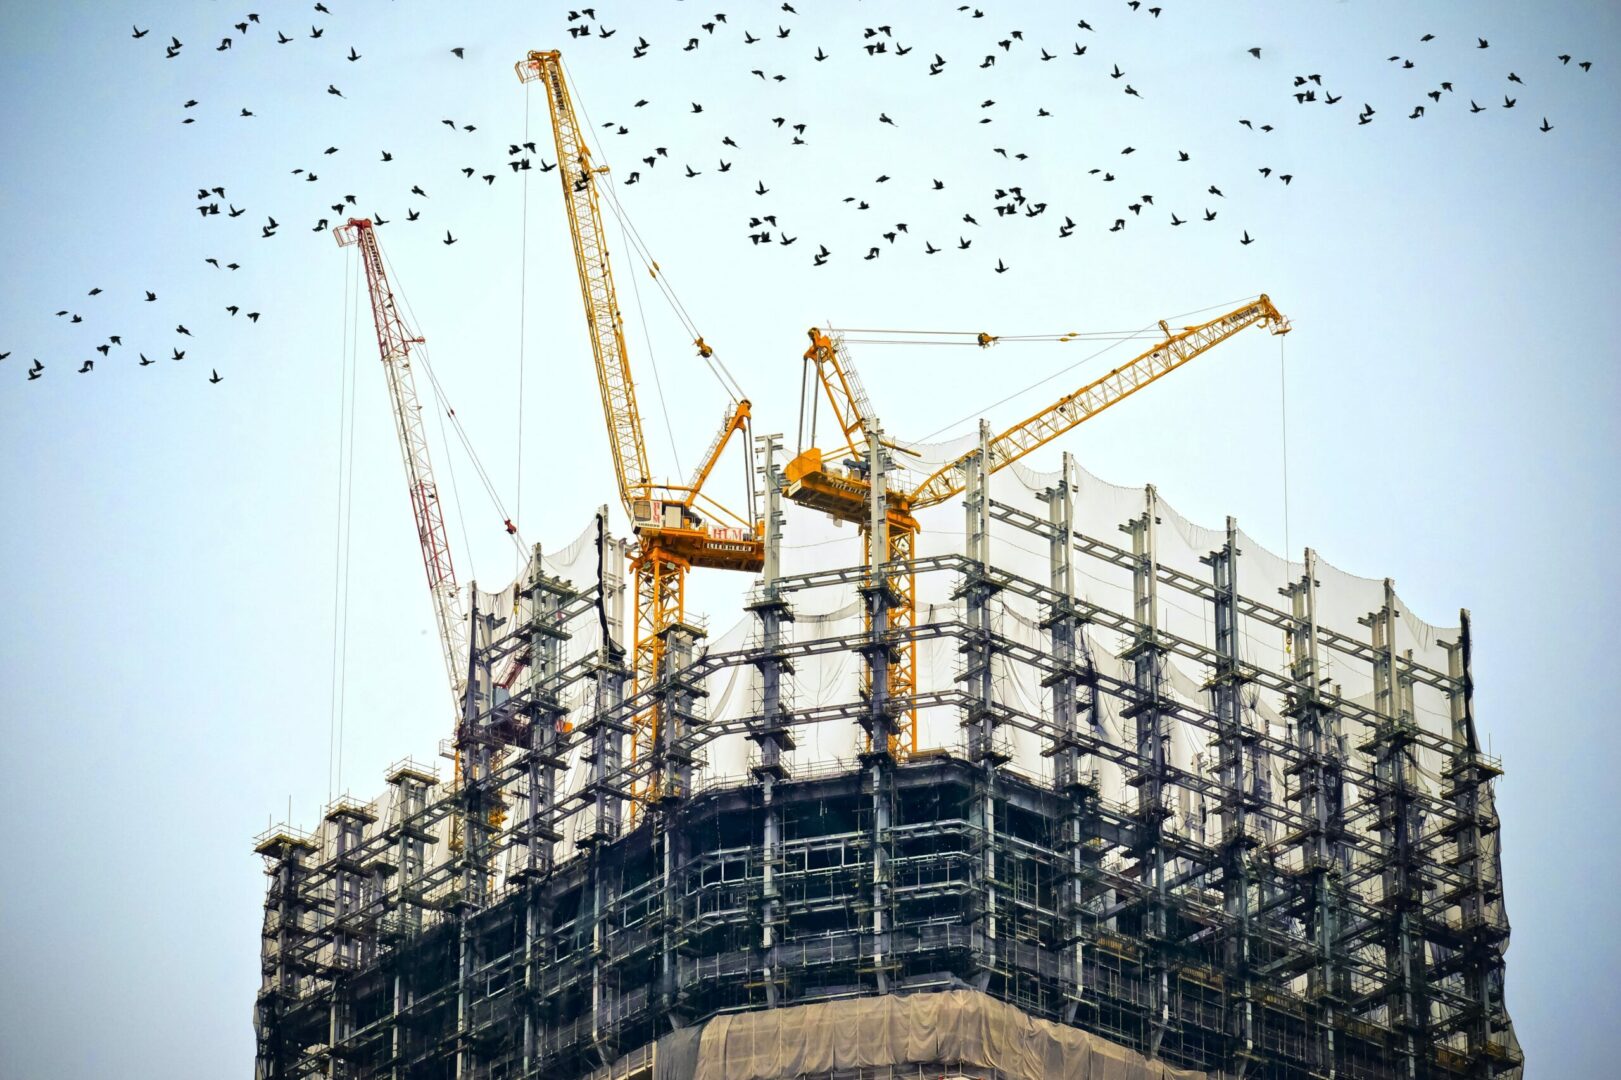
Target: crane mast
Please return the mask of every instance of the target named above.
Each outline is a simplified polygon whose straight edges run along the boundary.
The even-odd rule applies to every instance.
[[[639,692],[655,684],[663,671],[669,629],[685,625],[685,580],[691,567],[707,567],[757,573],[764,563],[763,523],[754,519],[752,492],[747,514],[738,514],[702,494],[703,484],[734,435],[740,435],[749,454],[749,401],[737,400],[688,485],[655,482],[650,471],[605,237],[596,183],[607,167],[594,165],[564,75],[559,51],[532,51],[514,66],[521,83],[541,82],[546,92],[579,282],[619,492],[639,541],[630,567],[636,582],[632,653],[635,687]],[[652,754],[655,764],[647,783],[635,793],[645,801],[683,794],[662,766],[666,737],[661,710],[656,704],[634,719],[631,736],[631,760]],[[712,354],[701,338],[694,342],[702,356]]]
[[[1173,333],[1163,319],[1159,324],[1167,338],[1126,363],[1005,430],[987,443],[987,474],[1011,464],[1252,325],[1263,325],[1275,336],[1289,332],[1289,323],[1265,295],[1217,318]],[[870,550],[871,463],[861,460],[868,430],[875,422],[869,403],[841,342],[833,334],[811,329],[811,346],[803,355],[808,369],[813,366],[844,442],[832,452],[804,446],[784,470],[784,493],[796,502],[862,528],[865,556]],[[914,578],[908,567],[919,527],[913,511],[943,502],[965,490],[970,454],[943,466],[909,491],[895,488],[887,493],[886,565],[901,567],[885,574],[899,601],[891,613],[891,625],[901,636],[916,623]],[[901,642],[889,673],[890,688],[897,698],[913,694],[916,680],[916,651],[912,640]],[[905,714],[890,750],[903,755],[918,750],[915,712]],[[802,439],[814,442],[814,423],[807,432],[802,420]],[[978,343],[988,347],[996,338],[981,333]],[[840,463],[853,456],[855,468]]]
[[[450,688],[458,711],[466,681],[464,671],[468,645],[466,621],[460,610],[459,594],[441,505],[431,466],[421,409],[412,374],[411,348],[425,340],[409,331],[397,307],[371,220],[352,219],[332,230],[340,247],[358,246],[366,276],[379,351],[389,390],[395,427],[405,467],[412,510],[435,613]]]

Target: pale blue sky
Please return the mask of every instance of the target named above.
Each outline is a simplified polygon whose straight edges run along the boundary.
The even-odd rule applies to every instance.
[[[759,430],[793,431],[804,326],[812,324],[1014,332],[1121,329],[1266,290],[1297,327],[1288,340],[1289,540],[1354,573],[1391,577],[1413,610],[1440,625],[1473,610],[1478,722],[1508,770],[1499,790],[1511,945],[1507,995],[1534,1077],[1602,1075],[1620,957],[1610,791],[1621,745],[1610,722],[1618,591],[1605,554],[1616,533],[1616,352],[1607,322],[1617,290],[1617,14],[1599,4],[1167,4],[1158,21],[1121,3],[981,5],[983,21],[942,4],[678,3],[596,4],[613,39],[569,39],[562,4],[327,3],[332,17],[278,4],[228,53],[213,50],[238,15],[214,3],[0,5],[3,128],[0,446],[6,456],[0,585],[7,602],[0,688],[7,854],[0,876],[0,1076],[47,1080],[243,1075],[250,1067],[262,880],[249,840],[273,815],[313,824],[327,795],[341,370],[346,346],[358,349],[342,787],[369,796],[392,759],[430,756],[448,728],[431,616],[370,331],[344,334],[346,257],[311,227],[343,193],[393,221],[380,232],[449,393],[510,509],[519,503],[519,311],[525,312],[521,522],[528,539],[563,544],[613,492],[555,174],[530,173],[525,243],[523,185],[503,165],[527,118],[511,65],[528,48],[562,47],[589,117],[632,129],[604,140],[627,209],[701,328],[754,399]],[[1232,342],[1066,441],[1087,469],[1116,483],[1152,483],[1187,518],[1215,525],[1228,513],[1275,550],[1284,547],[1278,343],[1258,333]],[[1065,348],[865,352],[862,371],[889,430],[918,437],[1082,356]],[[617,240],[621,296],[637,281],[683,467],[706,441],[725,401]],[[504,583],[513,557],[462,456],[439,454],[467,499],[453,532],[462,577]],[[630,333],[658,467],[675,473],[641,326]],[[991,189],[1013,183],[1052,205],[1045,218],[994,222]],[[750,246],[748,217],[773,212],[796,246]],[[861,28],[883,22],[911,55],[867,58]],[[1343,103],[1296,106],[1291,76],[1314,73]],[[192,195],[218,183],[244,216],[200,218]],[[993,411],[1004,422],[1042,402],[1050,387]],[[539,91],[527,127],[552,160]],[[232,303],[265,313],[256,327],[223,312]],[[127,342],[104,360],[90,350],[112,333]],[[1421,96],[1444,78],[1457,86],[1439,105]],[[729,585],[703,583],[698,594],[722,607]],[[1140,219],[1121,207],[1144,192],[1156,197]],[[904,220],[913,246],[876,239]],[[636,160],[662,144],[670,156],[651,171]],[[646,61],[629,59],[637,34],[655,43]],[[808,126],[795,148],[775,117]],[[730,10],[712,38],[698,24]]]

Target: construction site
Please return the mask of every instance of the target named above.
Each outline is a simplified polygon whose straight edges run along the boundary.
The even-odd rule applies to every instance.
[[[1476,729],[1468,611],[1433,626],[1407,608],[1392,581],[1347,574],[1313,552],[1271,553],[1230,519],[1213,528],[1187,521],[1153,488],[1123,488],[1094,477],[1051,442],[1245,331],[1288,334],[1290,322],[1266,294],[1189,327],[1165,324],[1139,354],[1009,427],[923,447],[886,433],[857,373],[854,343],[833,327],[808,332],[796,434],[756,434],[749,401],[738,396],[690,480],[653,479],[605,237],[607,201],[556,52],[529,53],[517,76],[545,91],[620,505],[632,529],[620,535],[606,506],[590,520],[555,524],[572,543],[527,548],[527,567],[501,590],[457,582],[413,378],[418,329],[407,324],[369,219],[337,227],[337,243],[360,253],[456,714],[435,763],[401,759],[369,798],[336,798],[312,829],[279,823],[255,839],[266,875],[255,1076],[411,1080],[945,1080],[1520,1077],[1523,1061],[1503,997],[1507,941],[1493,787],[1502,770]],[[730,570],[745,614],[718,627],[688,605],[688,576]],[[742,490],[711,494],[718,463],[741,458]]]

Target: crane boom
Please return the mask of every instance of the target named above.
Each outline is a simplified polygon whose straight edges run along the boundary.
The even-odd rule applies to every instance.
[[[813,365],[845,445],[831,451],[805,446],[784,470],[784,494],[797,503],[861,527],[865,555],[873,540],[871,525],[871,468],[864,447],[868,431],[875,426],[872,410],[841,341],[834,334],[813,330],[804,361]],[[1210,321],[1173,334],[1163,320],[1159,323],[1167,338],[1123,366],[1065,396],[989,441],[987,473],[999,470],[1252,325],[1267,325],[1273,334],[1287,333],[1290,326],[1264,293],[1257,300]],[[947,464],[909,490],[898,486],[887,493],[885,576],[898,601],[890,611],[890,629],[903,635],[916,625],[915,576],[910,567],[919,525],[912,511],[940,503],[965,490],[970,454]],[[906,638],[897,647],[887,675],[891,695],[902,700],[915,692],[917,666],[916,641]],[[919,750],[916,711],[903,711],[889,750],[903,756]],[[802,439],[814,440],[814,425],[801,416]],[[981,333],[978,343],[986,347],[997,339]]]
[[[411,347],[425,340],[409,331],[396,303],[370,219],[352,219],[332,230],[339,246],[358,246],[365,271],[379,351],[389,389],[393,416],[407,476],[410,499],[451,690],[458,711],[466,681],[467,623],[460,611],[459,595],[442,509],[430,462],[427,441],[411,366]]]
[[[988,447],[990,460],[988,471],[996,471],[1035,450],[1257,322],[1269,326],[1275,336],[1289,332],[1289,324],[1264,293],[1256,301],[1203,324],[1188,327],[1116,369],[1069,394],[991,439]],[[910,495],[910,506],[915,509],[938,504],[961,492],[967,484],[967,456],[948,464],[926,478]],[[1170,334],[1164,321],[1159,325]]]
[[[636,495],[645,496],[651,477],[608,254],[595,178],[600,169],[595,168],[563,76],[560,52],[534,52],[520,66],[520,75],[541,80],[547,93],[573,247],[601,397],[622,501],[629,513]],[[535,74],[525,76],[525,65]]]
[[[685,625],[685,578],[691,568],[702,567],[757,573],[764,564],[763,522],[754,519],[754,497],[750,486],[747,518],[706,497],[704,506],[735,524],[711,524],[697,507],[703,486],[734,435],[742,433],[745,455],[749,450],[750,402],[739,393],[720,430],[687,486],[652,480],[604,235],[596,183],[607,167],[594,167],[565,79],[559,51],[532,51],[514,66],[521,83],[542,82],[547,95],[575,258],[620,493],[639,541],[631,566],[636,583],[631,666],[638,691],[656,684],[664,672],[667,637],[673,628]],[[684,768],[666,769],[666,753],[682,735],[679,714],[668,715],[655,703],[632,721],[630,759],[652,755],[655,763],[647,782],[633,792],[648,801],[685,794]],[[706,360],[714,353],[699,335],[693,343]],[[752,486],[752,469],[744,480]]]

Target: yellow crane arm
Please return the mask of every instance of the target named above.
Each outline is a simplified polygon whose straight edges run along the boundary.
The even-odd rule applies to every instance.
[[[559,51],[533,51],[515,66],[521,82],[540,81],[546,89],[573,247],[620,495],[628,511],[636,494],[644,495],[652,480],[627,354],[621,317],[608,257],[596,185],[600,170],[595,168],[564,79]]]
[[[734,434],[747,429],[751,416],[751,405],[747,399],[743,399],[728,408],[720,428],[707,451],[695,469],[685,492],[689,499],[697,497]]]
[[[989,444],[990,472],[1003,468],[1252,325],[1266,325],[1275,336],[1289,332],[1289,324],[1264,293],[1257,300],[1213,320],[1171,334],[1163,320],[1159,325],[1168,334],[1167,340],[994,437]],[[915,508],[938,504],[963,491],[967,482],[967,455],[939,469],[923,481],[911,495],[910,505]]]
[[[877,425],[870,402],[853,366],[844,355],[842,341],[812,327],[808,332],[812,344],[805,352],[804,359],[815,366],[817,375],[845,443],[843,449],[852,452],[864,452],[867,442],[867,427]],[[807,432],[805,437],[814,442],[814,432]]]

